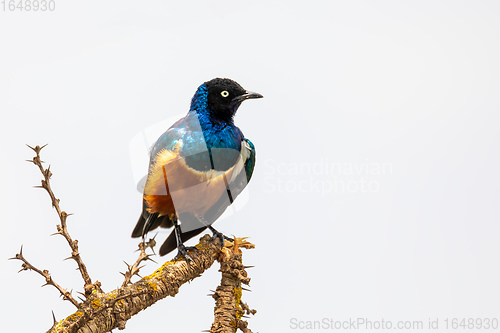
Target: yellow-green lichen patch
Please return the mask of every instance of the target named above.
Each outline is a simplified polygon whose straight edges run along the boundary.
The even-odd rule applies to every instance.
[[[205,245],[201,244],[203,243],[199,243],[194,246],[194,247],[199,250],[206,250],[210,248],[209,246]]]
[[[157,285],[155,283],[148,281],[145,283],[156,292],[157,290]]]
[[[101,300],[99,299],[95,299],[93,300],[92,300],[90,304],[91,306],[94,310],[100,308],[101,306]]]
[[[65,322],[74,322],[78,320],[83,316],[83,312],[78,311],[73,314],[72,314],[65,319],[61,321],[60,321],[58,325],[60,325]]]
[[[243,311],[240,304],[241,302],[242,293],[242,289],[241,285],[240,285],[233,288],[233,293],[235,297],[236,316],[240,320],[243,315]]]
[[[172,264],[176,262],[177,261],[166,261],[161,267],[156,270],[150,275],[144,277],[143,279],[145,280],[155,278],[162,275],[163,271],[167,266]]]

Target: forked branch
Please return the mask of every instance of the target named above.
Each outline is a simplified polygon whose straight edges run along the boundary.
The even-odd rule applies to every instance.
[[[235,238],[234,242],[226,242],[222,250],[219,238],[212,239],[208,234],[202,237],[195,250],[189,251],[193,262],[187,262],[183,259],[166,262],[152,274],[134,283],[130,279],[142,268],[141,263],[151,259],[145,250],[149,247],[153,248],[156,243],[154,238],[139,245],[140,254],[135,263],[127,266],[128,270],[123,274],[125,278],[121,288],[105,293],[101,290],[99,281],[93,283],[82,260],[78,251],[78,242],[70,237],[67,229],[66,220],[69,214],[61,210],[59,203],[50,186],[51,168],[44,169],[40,157],[41,146],[31,147],[37,154],[30,162],[38,166],[44,178],[40,187],[46,190],[60,219],[56,234],[60,234],[66,239],[72,250],[71,258],[76,262],[85,283],[84,287],[86,299],[79,303],[73,297],[70,292],[63,288],[53,280],[48,270],[41,270],[35,267],[24,258],[22,250],[13,258],[23,262],[21,270],[33,270],[44,277],[47,285],[52,285],[58,290],[64,299],[69,301],[78,308],[76,312],[61,321],[56,320],[47,333],[64,332],[91,333],[108,332],[115,328],[124,329],[128,319],[166,296],[176,296],[181,285],[198,277],[217,260],[221,263],[222,281],[213,296],[216,300],[215,317],[210,333],[235,332],[238,328],[245,333],[252,333],[243,319],[245,314],[253,314],[257,311],[251,309],[241,300],[242,286],[250,281],[245,270],[248,266],[243,266],[241,248],[253,249],[254,245],[241,238]]]
[[[156,244],[154,237],[147,242],[142,242],[138,245],[140,253],[138,258],[134,264],[130,265],[124,261],[127,266],[127,271],[124,273],[120,273],[125,277],[122,288],[131,283],[131,278],[135,275],[140,277],[139,273],[140,269],[145,266],[140,266],[141,263],[149,260],[155,262],[151,257],[151,255],[146,254],[146,250],[149,246],[152,250]]]
[[[77,307],[79,306],[79,303],[72,297],[71,292],[63,288],[58,284],[54,281],[48,270],[41,270],[37,268],[27,261],[24,257],[22,251],[22,246],[20,252],[10,259],[20,260],[23,262],[21,270],[19,272],[26,270],[32,270],[43,276],[47,282],[42,286],[50,285],[54,286],[60,293],[64,300],[68,300]]]

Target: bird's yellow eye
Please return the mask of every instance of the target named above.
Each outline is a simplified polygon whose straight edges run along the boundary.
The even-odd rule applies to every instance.
[[[229,92],[225,90],[221,92],[222,97],[228,97],[229,96]]]

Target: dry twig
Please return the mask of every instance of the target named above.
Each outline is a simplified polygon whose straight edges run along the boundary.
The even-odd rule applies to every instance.
[[[131,278],[135,275],[141,277],[139,274],[139,270],[145,266],[138,266],[144,261],[150,260],[156,263],[152,258],[151,260],[151,255],[146,254],[145,250],[149,247],[153,248],[156,244],[154,237],[146,243],[142,242],[138,245],[140,253],[138,258],[134,264],[130,265],[124,261],[127,266],[127,270],[125,273],[121,273],[125,277],[122,288],[131,283]]]
[[[72,251],[71,256],[66,259],[73,259],[77,264],[82,277],[84,281],[84,286],[85,296],[87,297],[95,290],[100,291],[100,282],[93,284],[86,267],[81,258],[78,248],[78,241],[72,239],[67,229],[66,221],[69,214],[62,210],[59,205],[60,199],[57,199],[51,188],[50,181],[52,174],[50,170],[50,165],[46,170],[42,164],[43,162],[40,157],[40,151],[47,145],[32,147],[28,145],[28,147],[35,151],[36,155],[32,160],[26,160],[35,164],[40,170],[44,178],[41,182],[42,186],[35,186],[38,188],[44,188],[50,196],[52,202],[52,206],[55,208],[60,220],[60,224],[57,225],[57,232],[53,234],[60,234],[65,238]]]
[[[164,264],[152,274],[132,284],[130,279],[139,273],[143,261],[152,260],[146,252],[147,247],[153,248],[156,243],[154,238],[139,245],[140,255],[133,265],[127,265],[128,269],[124,274],[125,278],[121,288],[105,293],[101,289],[98,280],[93,284],[78,251],[78,242],[70,237],[66,225],[67,213],[61,210],[59,203],[50,186],[50,178],[52,174],[49,167],[45,169],[40,158],[40,151],[44,146],[31,147],[37,155],[29,161],[38,166],[44,177],[41,186],[36,186],[46,190],[52,201],[52,205],[57,211],[60,221],[55,234],[60,234],[66,239],[72,251],[71,259],[75,261],[85,283],[84,287],[86,299],[79,303],[72,297],[71,293],[56,283],[47,270],[39,270],[25,259],[21,251],[13,258],[23,262],[21,271],[32,270],[46,278],[46,285],[52,285],[60,292],[64,299],[73,303],[78,309],[75,313],[58,322],[53,314],[54,324],[46,333],[65,332],[90,333],[108,332],[115,328],[124,329],[126,321],[140,311],[145,309],[166,296],[176,296],[181,285],[199,276],[217,260],[221,263],[222,281],[213,296],[216,300],[215,319],[210,332],[233,332],[239,329],[246,333],[252,333],[247,327],[247,322],[241,319],[244,314],[254,314],[256,310],[251,310],[246,304],[241,302],[242,283],[248,285],[250,280],[247,276],[245,268],[250,268],[242,265],[240,248],[251,248],[255,246],[242,238],[235,238],[235,243],[227,242],[221,251],[219,238],[212,239],[207,234],[201,238],[196,250],[189,253],[194,262],[182,260],[170,261]]]
[[[72,297],[71,292],[63,288],[53,280],[48,270],[43,270],[38,269],[28,262],[24,257],[22,251],[22,246],[20,252],[10,259],[20,260],[23,262],[21,270],[19,272],[26,270],[32,270],[43,276],[47,282],[42,286],[50,285],[54,286],[60,293],[64,300],[68,300],[77,307],[79,306],[79,303]]]

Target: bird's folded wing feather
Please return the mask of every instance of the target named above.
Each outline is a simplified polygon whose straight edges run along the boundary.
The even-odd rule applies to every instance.
[[[207,224],[212,224],[222,215],[227,208],[243,190],[251,179],[254,170],[256,154],[254,146],[250,140],[244,138],[243,140],[241,157],[242,167],[238,172],[234,172],[231,181],[228,186],[229,193],[224,193],[214,205],[205,213],[203,217]]]
[[[148,207],[148,212],[171,216],[171,214],[188,212],[198,216],[205,214],[209,209],[213,207],[230,186],[236,181],[237,177],[244,169],[249,153],[247,149],[243,150],[233,166],[223,171],[213,170],[209,165],[206,171],[193,169],[186,162],[186,158],[193,156],[206,163],[213,163],[213,159],[208,150],[196,114],[190,113],[187,116],[177,122],[161,136],[151,150],[150,167],[144,193],[144,198]]]

